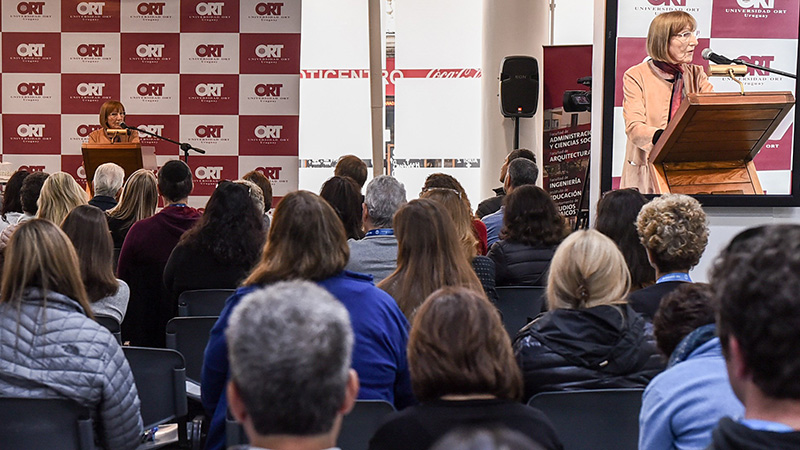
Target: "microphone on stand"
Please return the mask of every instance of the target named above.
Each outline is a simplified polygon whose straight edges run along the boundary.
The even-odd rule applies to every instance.
[[[726,57],[713,52],[713,49],[707,48],[702,51],[701,55],[704,60],[709,60],[717,64],[736,64],[737,61],[730,59]]]

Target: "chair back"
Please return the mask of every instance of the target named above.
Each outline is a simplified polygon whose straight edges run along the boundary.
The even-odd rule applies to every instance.
[[[395,411],[391,403],[381,400],[358,400],[350,413],[344,417],[336,446],[342,450],[368,450],[370,440],[384,420],[385,416]],[[228,411],[226,419],[226,443],[228,447],[250,443],[241,425],[239,425]]]
[[[528,404],[544,412],[553,424],[565,450],[634,450],[638,449],[639,423],[639,413],[641,408],[643,389],[604,389],[602,390],[589,390],[541,393],[534,396],[529,400]]]
[[[95,450],[91,410],[69,399],[43,399],[0,397],[0,447],[12,449],[41,450],[59,449],[64,450]]]
[[[138,347],[122,347],[132,371],[141,403],[141,413],[145,428],[149,428],[186,415],[188,411],[185,383],[186,379],[184,357],[176,350]]]
[[[337,440],[337,447],[343,450],[367,450],[369,446],[369,441],[378,429],[387,415],[395,411],[392,404],[383,400],[358,400],[350,413],[344,417],[340,433]]]
[[[210,331],[219,317],[214,316],[199,316],[197,317],[178,317],[170,319],[166,328],[166,346],[179,352],[183,355],[186,366],[186,377],[200,383],[205,348],[208,342]]]
[[[181,293],[178,299],[178,317],[201,316],[219,316],[224,306],[226,301],[235,291],[235,289],[205,289],[201,290],[192,290]]]
[[[502,321],[512,341],[512,343],[518,331],[536,317],[544,310],[545,302],[545,287],[523,286],[506,286],[502,287],[497,287],[498,300],[496,304],[502,315]]]
[[[110,331],[120,345],[122,344],[121,333],[121,325],[114,317],[102,315],[95,315],[95,320],[102,326]]]

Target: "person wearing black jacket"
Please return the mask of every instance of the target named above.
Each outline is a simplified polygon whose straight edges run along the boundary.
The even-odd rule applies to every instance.
[[[630,286],[630,278],[624,258],[612,240],[594,230],[580,230],[567,237],[555,253],[548,278],[547,299],[549,310],[520,331],[514,342],[515,355],[522,370],[525,388],[525,400],[540,392],[569,390],[643,387],[664,367],[655,345],[654,339],[643,318],[624,302]]]
[[[505,199],[505,212],[503,218],[503,227],[500,233],[501,240],[492,245],[488,255],[495,263],[495,280],[497,286],[545,286],[548,270],[557,245],[567,236],[569,230],[566,222],[547,192],[535,185],[524,185],[512,191]]]

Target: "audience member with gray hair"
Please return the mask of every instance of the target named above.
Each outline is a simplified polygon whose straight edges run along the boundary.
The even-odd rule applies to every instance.
[[[367,186],[363,208],[363,222],[366,235],[362,240],[349,239],[348,244],[350,248],[350,259],[345,269],[356,272],[371,274],[376,284],[392,273],[397,268],[397,243],[392,226],[393,216],[398,209],[406,203],[406,192],[403,184],[393,177],[386,175],[375,177]]]
[[[243,426],[253,448],[284,449],[326,449],[335,447],[342,419],[353,407],[359,390],[358,375],[350,367],[354,338],[347,309],[326,290],[309,281],[279,282],[248,294],[233,312],[226,334],[230,361],[231,380],[227,386],[230,411]]]
[[[514,188],[526,185],[535,185],[539,174],[539,170],[536,163],[526,158],[516,158],[508,164],[507,174],[504,181],[504,190],[508,196]],[[500,210],[492,214],[486,215],[481,219],[487,227],[487,243],[490,248],[493,244],[499,240],[499,236],[503,223],[503,218],[505,207],[501,206]]]
[[[94,197],[88,203],[99,208],[104,211],[112,209],[117,203],[117,195],[122,188],[125,174],[123,168],[116,164],[109,162],[98,166],[94,174],[93,183]]]

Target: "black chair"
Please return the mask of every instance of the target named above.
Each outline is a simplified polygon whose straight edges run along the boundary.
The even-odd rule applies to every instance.
[[[199,383],[201,376],[205,348],[209,339],[209,333],[219,317],[213,316],[201,316],[199,317],[177,317],[172,319],[167,323],[166,332],[166,346],[179,352],[183,355],[186,365],[186,377]]]
[[[544,412],[553,424],[565,450],[634,450],[638,449],[639,421],[643,389],[605,389],[540,393],[531,398],[528,404]]]
[[[226,300],[236,291],[233,289],[205,289],[201,290],[192,290],[181,293],[178,299],[178,317],[201,316],[219,316],[224,307]]]
[[[337,440],[337,447],[343,450],[367,450],[369,446],[369,441],[378,429],[387,415],[395,411],[394,407],[391,403],[381,400],[358,400],[350,413],[344,417],[340,433]]]
[[[395,411],[392,404],[382,400],[358,400],[350,413],[344,417],[336,446],[342,450],[368,450],[369,441],[382,423],[386,415],[390,414]],[[229,411],[226,418],[226,446],[230,446],[249,444],[248,439],[241,425],[235,421]]]
[[[40,399],[0,397],[0,447],[11,449],[42,450],[58,449],[63,450],[95,450],[91,411],[75,402],[67,399]]]
[[[95,320],[101,325],[110,331],[115,338],[117,339],[118,343],[122,344],[121,333],[121,326],[119,322],[114,318],[109,316],[101,315],[96,315]]]
[[[185,416],[188,412],[185,381],[186,383],[185,363],[182,355],[175,350],[138,347],[122,347],[132,371],[141,403],[141,413],[145,429],[151,428],[157,425],[178,419],[178,429],[179,439],[183,444],[188,441]]]
[[[503,287],[497,287],[498,300],[496,304],[502,315],[502,321],[512,341],[513,341],[518,331],[536,317],[544,310],[545,302],[545,287],[521,286],[505,286]]]

